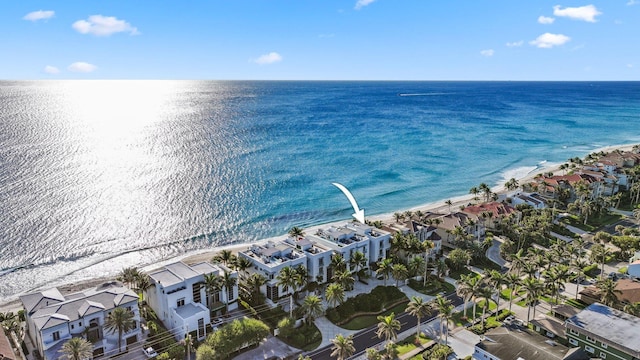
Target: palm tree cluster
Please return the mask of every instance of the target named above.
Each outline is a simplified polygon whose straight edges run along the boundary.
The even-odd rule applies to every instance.
[[[509,311],[513,299],[513,295],[520,288],[526,292],[525,299],[528,306],[527,323],[530,319],[530,313],[533,308],[533,315],[535,319],[535,306],[541,296],[546,295],[558,303],[560,291],[565,290],[565,283],[572,281],[576,281],[576,299],[580,281],[584,279],[584,268],[589,264],[585,258],[584,241],[579,239],[567,245],[563,243],[555,243],[547,251],[537,247],[530,247],[526,253],[522,249],[511,256],[511,267],[509,272],[505,277],[505,282],[510,290]]]
[[[117,276],[116,279],[124,284],[131,289],[135,290],[138,294],[143,296],[144,292],[151,286],[151,281],[148,274],[141,272],[135,267],[126,267],[128,268],[123,268]]]

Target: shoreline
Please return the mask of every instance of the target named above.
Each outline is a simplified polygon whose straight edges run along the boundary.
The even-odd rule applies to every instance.
[[[242,249],[248,248],[254,244],[263,244],[269,241],[278,241],[286,239],[287,233],[246,243],[228,244],[206,249],[195,250],[174,256],[152,264],[137,266],[143,271],[148,272],[170,263],[180,261],[191,264],[204,261],[209,261],[214,255],[222,250],[230,250],[234,253]],[[452,212],[459,210],[460,206],[474,202],[472,194],[463,194],[427,203],[407,209],[400,209],[393,212],[369,216],[368,220],[390,223],[395,221],[393,216],[395,212],[415,211],[448,213],[450,207]],[[64,294],[81,291],[101,284],[106,281],[113,280],[115,276],[108,276],[88,279],[69,284],[61,280],[57,288]],[[567,161],[559,163],[545,163],[528,166],[532,169],[516,180],[520,183],[533,180],[537,174],[551,172],[555,173],[560,170],[559,167]],[[579,157],[584,158],[588,153],[609,152],[617,150],[630,151],[636,144],[622,144],[601,147],[590,151]],[[17,311],[22,308],[18,297],[22,294],[16,294],[16,298],[0,303],[0,312]],[[337,221],[310,226],[302,230],[306,232],[314,232],[319,229],[335,225],[340,225],[351,220],[350,218]],[[502,179],[490,190],[499,195],[504,195],[508,192],[504,186],[504,182],[510,179]],[[33,291],[43,290],[52,286],[50,285],[31,290]],[[452,203],[449,207],[445,202],[450,199]]]

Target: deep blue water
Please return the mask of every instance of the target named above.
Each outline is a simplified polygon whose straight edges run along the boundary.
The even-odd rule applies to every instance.
[[[351,218],[352,209],[341,192],[330,183],[338,181],[350,189],[367,215],[388,213],[468,193],[469,188],[483,182],[494,185],[513,176],[520,177],[544,164],[561,162],[607,145],[640,143],[640,82],[232,82],[196,81],[5,81],[0,83],[0,250],[0,300],[45,284],[117,273],[123,266],[150,264],[191,250],[281,235],[294,225],[303,227]]]

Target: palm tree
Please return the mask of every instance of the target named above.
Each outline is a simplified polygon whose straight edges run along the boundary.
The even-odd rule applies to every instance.
[[[295,239],[299,239],[303,237],[305,234],[302,228],[295,226],[291,228],[288,233],[291,237]]]
[[[329,275],[328,276],[332,278],[335,274],[336,273],[343,270],[346,270],[346,263],[342,255],[338,253],[334,253],[331,257],[330,263],[328,267],[329,269]]]
[[[234,288],[237,283],[237,278],[232,276],[232,272],[225,271],[222,276],[222,284],[226,295],[225,299],[226,299],[225,305],[226,303],[226,311],[228,311],[228,309],[230,301],[234,294]]]
[[[245,283],[249,288],[250,289],[252,294],[253,299],[256,295],[260,293],[260,287],[265,284],[266,284],[267,280],[266,277],[258,273],[254,273],[246,279]],[[206,277],[205,279],[205,285],[206,283]]]
[[[345,295],[343,286],[337,283],[329,284],[325,292],[325,296],[326,300],[330,306],[335,307],[339,304],[343,303],[345,299]]]
[[[126,308],[116,307],[108,316],[105,321],[105,328],[108,332],[113,333],[118,332],[118,351],[121,352],[122,334],[128,332],[136,327],[136,323],[134,319],[134,313]]]
[[[305,316],[309,324],[313,322],[315,318],[316,318],[322,315],[324,308],[323,310],[322,300],[316,295],[311,294],[304,298],[303,302],[302,307],[306,316]]]
[[[451,213],[451,207],[453,203],[451,203],[453,202],[449,199],[445,201],[445,203],[448,207],[448,211],[450,215]]]
[[[576,301],[578,299],[579,287],[580,282],[586,275],[584,271],[584,268],[590,264],[587,260],[580,258],[578,258],[573,261],[572,266],[575,273],[574,274],[576,282],[576,288],[575,297]]]
[[[426,266],[425,260],[423,257],[419,256],[416,256],[412,257],[408,264],[407,270],[408,269],[409,276],[414,277],[419,275]]]
[[[518,274],[514,273],[508,273],[506,277],[505,281],[510,290],[509,293],[509,311],[510,313],[512,308],[513,294],[517,292],[517,287],[521,284],[521,280]]]
[[[335,273],[332,280],[336,283],[338,283],[342,285],[344,289],[349,290],[353,289],[353,287],[355,280],[352,274],[346,269],[345,269]]]
[[[618,294],[622,292],[616,288],[616,283],[611,279],[605,279],[603,280],[599,280],[596,284],[596,286],[599,291],[602,303],[606,305],[612,307],[618,303],[617,293]]]
[[[484,328],[486,311],[489,307],[490,305],[490,301],[492,301],[492,297],[495,292],[495,289],[489,286],[485,286],[481,288],[480,288],[478,293],[478,297],[485,300],[485,302],[483,306],[483,311],[481,319],[482,328]]]
[[[429,256],[431,249],[433,249],[435,245],[432,241],[426,240],[422,242],[422,246],[424,251],[424,258],[425,262],[424,266],[424,270],[423,287],[426,287],[426,284],[428,272]]]
[[[456,291],[458,296],[462,297],[464,301],[463,310],[463,317],[466,318],[467,316],[467,304],[470,299],[475,295],[476,290],[479,285],[479,278],[470,273],[471,274],[461,274],[460,279],[457,283]]]
[[[93,355],[93,344],[83,338],[79,337],[73,337],[63,344],[61,349],[59,352],[63,354],[69,360],[76,360],[91,359]]]
[[[496,305],[496,307],[499,311],[499,305],[500,295],[502,288],[503,285],[505,281],[505,274],[502,273],[496,270],[491,270],[489,273],[488,282],[490,285],[494,287],[497,292]]]
[[[298,274],[295,269],[289,266],[285,266],[287,267],[282,268],[276,278],[277,280],[277,284],[285,289],[289,292],[290,302],[289,317],[293,317],[293,297],[295,288],[298,282]]]
[[[309,272],[306,266],[299,265],[295,267],[296,272],[298,275],[297,279],[296,288],[297,289],[305,290],[309,280]]]
[[[386,283],[387,280],[391,271],[393,264],[393,260],[389,258],[381,259],[378,263],[378,268],[377,272],[383,274],[384,280],[384,286],[387,286]]]
[[[400,321],[395,318],[395,314],[392,312],[390,315],[384,316],[381,315],[377,317],[378,321],[377,329],[376,333],[379,339],[384,337],[386,341],[390,340],[395,341],[397,338],[397,332],[401,327]]]
[[[364,253],[360,251],[357,251],[352,254],[350,261],[350,265],[355,269],[355,272],[358,277],[358,281],[360,281],[360,279],[359,270],[365,266],[367,262],[367,258]]]
[[[222,263],[226,266],[233,261],[234,256],[232,252],[229,250],[224,249],[226,250],[222,250],[217,254],[213,257],[211,262],[216,263]]]
[[[333,344],[332,351],[330,355],[331,357],[335,357],[339,360],[345,360],[351,356],[355,351],[353,340],[353,335],[346,336],[346,337],[339,333],[334,339],[331,339],[331,343]]]
[[[477,194],[478,195],[480,191],[479,190],[475,185],[474,187],[470,188],[469,193],[473,195],[473,201],[478,200]]]
[[[417,296],[413,296],[407,307],[405,311],[411,315],[417,317],[417,322],[416,337],[420,337],[420,324],[422,317],[430,315],[432,312],[432,308],[430,303],[424,301],[422,297]]]
[[[396,287],[400,286],[399,285],[399,281],[402,280],[406,279],[408,272],[407,267],[403,264],[394,264],[391,269],[392,275],[396,281]]]
[[[144,293],[151,285],[151,281],[149,275],[145,273],[139,273],[135,280],[136,286],[136,291],[138,291],[141,296],[141,299],[144,300]]]
[[[244,278],[243,274],[248,276],[247,270],[250,269],[253,265],[251,261],[247,258],[243,257],[237,257],[235,263],[234,262],[234,267],[238,272],[240,276],[241,279]]]
[[[542,281],[536,278],[532,277],[526,277],[521,284],[526,291],[526,301],[528,306],[527,319],[527,323],[529,323],[530,317],[530,311],[533,306],[533,314],[535,319],[535,307],[537,303],[539,297],[542,293],[543,287]]]
[[[640,316],[640,302],[634,302],[636,303],[632,303],[625,305],[623,310],[627,313],[637,317]]]
[[[446,298],[441,295],[438,295],[435,300],[435,307],[438,312],[438,316],[440,319],[441,333],[441,337],[446,328],[445,345],[448,341],[448,326],[449,322],[453,315],[453,311],[454,307],[449,299]]]
[[[136,280],[140,274],[137,268],[135,267],[126,267],[128,268],[123,268],[119,274],[117,275],[116,279],[122,282],[130,288],[136,283]]]

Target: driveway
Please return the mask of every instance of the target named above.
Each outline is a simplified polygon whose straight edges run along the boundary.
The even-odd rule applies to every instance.
[[[255,349],[243,353],[234,358],[234,360],[260,360],[272,358],[285,358],[302,352],[301,350],[291,347],[278,339],[276,337],[270,336],[259,346]]]

